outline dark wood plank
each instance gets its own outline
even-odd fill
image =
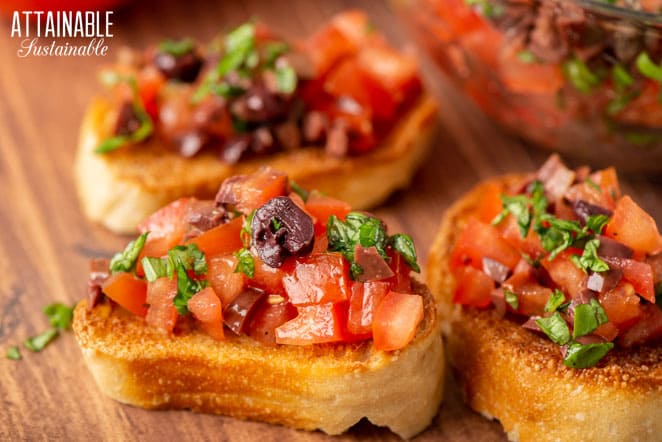
[[[167,36],[190,35],[203,40],[249,17],[259,17],[290,37],[309,32],[335,12],[350,6],[366,9],[379,28],[384,30],[393,41],[404,43],[406,37],[387,6],[379,1],[272,2],[255,0],[212,4],[203,0],[138,2],[117,14],[109,58],[16,58],[17,41],[9,38],[10,22],[0,21],[0,213],[0,345],[3,355],[7,347],[44,330],[47,325],[40,308],[55,300],[72,303],[83,297],[88,258],[116,251],[126,240],[87,222],[80,213],[71,174],[79,123],[88,99],[99,90],[95,74],[100,66],[111,61],[123,44],[142,46]],[[40,355],[23,351],[24,360],[19,363],[0,358],[0,440],[170,440],[174,439],[255,441],[314,441],[328,439],[323,434],[299,432],[275,426],[178,411],[151,412],[115,403],[99,394],[71,335],[66,335]],[[444,209],[478,180],[506,172],[533,169],[547,154],[530,150],[501,132],[442,82],[435,81],[429,85],[442,100],[441,127],[431,157],[417,175],[411,189],[397,193],[378,212],[393,228],[411,232],[421,249],[423,261]],[[433,424],[417,440],[493,441],[505,439],[498,424],[479,417],[462,404],[460,394],[449,374],[445,402]],[[658,219],[662,214],[658,185],[645,181],[629,181],[625,185]],[[336,440],[397,440],[392,434],[363,423]]]

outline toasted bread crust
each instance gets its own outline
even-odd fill
[[[102,392],[112,398],[125,403],[146,408],[192,409],[197,412],[221,414],[243,419],[257,420],[308,430],[320,429],[329,434],[340,434],[365,416],[375,425],[388,427],[403,438],[411,437],[424,429],[436,413],[442,396],[444,362],[442,341],[433,298],[422,284],[415,284],[415,291],[425,298],[425,316],[413,341],[404,350],[393,352],[374,351],[371,341],[351,344],[330,344],[301,346],[281,345],[271,348],[244,336],[227,336],[227,341],[217,342],[186,322],[172,334],[165,334],[146,325],[142,319],[111,303],[102,304],[88,312],[85,300],[75,308],[73,328],[85,360]]]
[[[428,96],[424,96],[406,113],[379,147],[370,153],[356,157],[332,158],[319,148],[306,148],[259,158],[244,160],[235,165],[224,164],[211,152],[202,153],[192,158],[183,158],[175,151],[163,147],[157,137],[139,145],[120,149],[100,156],[92,151],[111,131],[117,114],[109,100],[100,97],[94,100],[89,107],[81,128],[75,166],[75,172],[79,197],[85,214],[90,218],[119,233],[132,233],[138,223],[160,207],[181,196],[194,196],[204,199],[213,198],[221,182],[229,176],[253,172],[262,165],[268,165],[282,171],[304,188],[316,189],[345,201],[357,209],[367,209],[383,201],[395,190],[407,185],[427,152],[435,127],[436,103]]]
[[[662,347],[653,345],[630,350],[613,350],[594,368],[580,370],[564,367],[557,345],[509,321],[499,318],[490,310],[480,310],[453,305],[451,301],[455,283],[449,267],[449,259],[453,246],[467,221],[477,209],[481,194],[489,183],[485,181],[456,202],[446,213],[429,254],[427,272],[430,290],[436,295],[451,363],[461,384],[468,404],[486,417],[498,419],[511,440],[532,441],[580,440],[585,441],[658,441],[662,430]],[[490,181],[506,188],[521,178],[515,174]]]

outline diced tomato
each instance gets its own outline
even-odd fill
[[[354,58],[346,58],[339,62],[329,73],[324,83],[324,91],[334,97],[348,97],[352,99],[362,106],[370,108],[370,97],[366,86],[367,80],[363,72]]]
[[[503,283],[503,288],[509,290],[517,295],[517,309],[513,309],[518,313],[527,316],[543,315],[545,306],[552,293],[552,290],[537,283],[532,276],[530,272],[516,273]]]
[[[356,282],[352,284],[352,291],[350,301],[347,327],[350,333],[357,335],[362,335],[368,338],[372,335],[372,326],[374,313],[376,306],[380,303],[382,299],[389,291],[389,283],[381,281],[370,281],[365,283]]]
[[[455,246],[451,256],[451,268],[456,269],[462,266],[470,265],[478,269],[482,269],[482,257],[488,257],[497,261],[511,269],[516,265],[520,258],[520,253],[502,238],[498,230],[489,224],[484,223],[475,219],[471,219],[461,234]]]
[[[304,44],[304,49],[311,59],[317,76],[320,77],[324,75],[342,58],[353,54],[357,51],[357,46],[352,40],[340,30],[333,26],[327,26],[314,33]]]
[[[223,311],[221,302],[215,292],[211,287],[207,287],[202,290],[191,297],[187,304],[188,309],[201,324],[206,333],[216,341],[224,340],[223,321]]]
[[[389,250],[387,253],[390,258],[390,264],[391,269],[394,273],[394,276],[383,281],[389,283],[391,290],[402,293],[411,293],[411,269],[401,255],[395,251]]]
[[[381,302],[376,307],[373,319],[373,337],[375,349],[383,351],[391,351],[401,349],[407,346],[414,337],[419,323],[422,321],[424,313],[423,299],[420,295],[405,294],[391,291],[385,295]]]
[[[274,268],[264,263],[258,256],[254,256],[254,277],[247,280],[247,285],[264,291],[265,293],[272,294],[276,294],[285,295],[285,289],[283,286],[283,279],[286,275],[286,270],[293,268],[293,264],[287,261],[284,265],[279,268]]]
[[[533,259],[537,259],[542,256],[545,252],[539,237],[533,230],[531,226],[526,237],[524,239],[521,235],[520,229],[516,219],[511,213],[497,227],[501,230],[503,239],[514,248],[523,252]]]
[[[326,303],[297,307],[298,315],[293,319],[275,329],[276,342],[280,344],[301,345],[305,345],[329,342],[336,342],[344,340],[346,327],[347,303],[342,301],[341,303]]]
[[[221,224],[211,229],[204,232],[198,236],[191,239],[186,242],[188,244],[192,243],[197,245],[207,256],[233,252],[239,250],[243,245],[240,234],[245,218],[240,216],[224,224]]]
[[[529,94],[554,95],[563,86],[565,82],[561,68],[558,64],[536,63],[527,63],[520,60],[515,52],[511,51],[502,51],[502,55],[500,58],[499,71],[502,82],[508,89],[516,93]]]
[[[177,293],[177,282],[176,278],[161,277],[147,284],[147,292],[146,301],[149,306],[145,319],[148,324],[168,332],[172,331],[177,321],[178,313],[173,303],[173,301]]]
[[[136,278],[133,274],[124,272],[119,272],[111,275],[107,281],[102,285],[102,292],[111,299],[121,306],[138,316],[143,317],[147,314],[146,300],[147,292],[147,285],[145,281]]]
[[[312,215],[317,220],[317,224],[325,228],[329,217],[334,215],[341,220],[344,220],[346,216],[351,210],[351,206],[345,202],[322,194],[316,191],[312,191],[310,194],[305,206],[306,211]],[[317,232],[317,225],[316,227],[316,234]]]
[[[614,167],[610,167],[602,170],[597,171],[590,175],[591,180],[600,187],[607,202],[607,207],[611,209],[613,208],[616,202],[621,196],[621,191],[616,171]]]
[[[640,318],[642,314],[640,299],[635,293],[634,287],[629,282],[620,282],[615,288],[605,293],[599,294],[598,300],[611,322],[620,330],[625,330]]]
[[[361,46],[367,42],[369,38],[371,30],[371,26],[368,18],[364,11],[353,9],[351,10],[347,10],[337,14],[331,20],[330,25],[341,32],[341,34],[354,43],[357,47]]]
[[[242,175],[231,177],[223,182],[219,191],[219,197],[230,204],[234,204],[236,209],[247,216],[251,211],[260,207],[269,200],[278,196],[283,196],[287,194],[287,177],[284,173],[278,172],[269,167],[262,167],[257,171],[250,175]]]
[[[283,278],[283,285],[291,303],[296,306],[345,301],[349,299],[349,275],[347,262],[340,253],[319,253],[296,259],[293,272]]]
[[[444,29],[443,34],[437,31],[436,36],[440,37],[444,41],[453,39],[459,36],[470,34],[488,26],[490,26],[487,21],[462,0],[444,0],[446,1],[436,2],[430,5],[433,9],[434,15],[440,18],[434,21],[444,25],[449,29]],[[489,40],[484,42],[488,44]]]
[[[321,226],[317,223],[315,225],[316,234],[315,236],[313,248],[311,253],[325,253],[328,249],[328,239],[326,235],[326,231],[325,227]],[[321,231],[319,234],[317,231],[319,227]]]
[[[648,254],[658,251],[662,246],[662,241],[655,220],[639,206],[628,196],[622,196],[617,202],[612,216],[605,228],[605,235],[623,243],[637,252]]]
[[[264,344],[274,346],[276,343],[275,329],[279,327],[297,316],[297,309],[291,303],[287,302],[271,305],[265,299],[256,309],[246,330],[247,334],[254,339]]]
[[[605,259],[609,265],[617,268],[623,272],[623,279],[631,283],[636,293],[651,303],[655,303],[654,276],[653,270],[650,264],[643,262],[624,258],[610,257]]]
[[[180,198],[155,212],[137,226],[140,233],[150,231],[148,242],[160,238],[165,238],[163,244],[170,245],[167,250],[180,242],[186,230],[186,223],[185,219],[189,205],[196,199],[192,198]],[[164,253],[155,256],[160,256]]]
[[[582,251],[577,249],[569,248],[560,253],[552,260],[546,258],[541,261],[542,266],[546,269],[553,282],[565,293],[569,295],[573,298],[578,298],[585,286],[585,283],[588,276],[585,272],[577,267],[569,258],[573,255],[581,256]]]
[[[602,191],[597,189],[592,185],[586,182],[581,182],[570,187],[563,197],[570,201],[576,201],[581,200],[589,203],[595,205],[611,209],[613,206],[607,199]]]
[[[246,276],[240,272],[234,272],[237,265],[237,258],[230,254],[222,254],[220,255],[212,256],[207,259],[208,269],[207,278],[214,291],[221,301],[224,306],[230,303],[243,289],[246,284]]]
[[[477,211],[477,215],[479,220],[485,223],[491,223],[494,218],[502,212],[502,202],[500,197],[502,193],[504,193],[503,187],[495,182],[490,182],[484,186],[480,196],[480,202]]]
[[[145,276],[142,262],[143,257],[161,257],[166,255],[168,251],[178,243],[173,244],[169,238],[165,237],[158,237],[152,238],[150,233],[147,238],[144,246],[139,255],[136,266],[136,274],[141,277]]]
[[[157,101],[159,93],[166,80],[159,70],[151,64],[150,64],[141,70],[137,78],[137,86],[140,99],[146,111],[152,119],[153,121],[157,121],[158,113]]]
[[[622,334],[620,342],[623,347],[630,347],[653,341],[662,337],[662,310],[655,304],[642,305],[643,314],[641,319],[629,329]]]
[[[655,80],[644,80],[644,87],[640,94],[628,104],[626,108],[617,115],[618,120],[624,123],[639,126],[647,126],[651,128],[655,128],[659,126],[659,122],[662,117],[662,110],[658,98],[660,91],[660,83]]]
[[[608,322],[603,324],[596,329],[593,334],[601,337],[610,342],[614,340],[618,336],[619,330],[612,322]]]
[[[481,271],[469,266],[461,268],[456,276],[457,278],[457,285],[453,297],[453,302],[455,303],[483,308],[489,306],[491,302],[491,292],[495,287],[495,283],[491,278]]]

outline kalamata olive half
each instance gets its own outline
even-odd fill
[[[287,256],[298,256],[308,254],[312,249],[314,241],[314,227],[312,218],[301,209],[288,197],[280,196],[268,201],[256,211],[252,223],[252,243],[256,252],[263,262],[272,267],[280,267]]]
[[[176,55],[168,52],[162,51],[157,52],[154,57],[153,63],[166,78],[173,79],[189,83],[195,81],[202,66],[202,58],[192,49],[188,52],[180,55]]]

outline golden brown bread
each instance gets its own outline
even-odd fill
[[[341,433],[364,417],[379,426],[386,426],[405,439],[425,429],[437,412],[442,396],[444,362],[442,341],[433,298],[422,284],[414,284],[415,291],[425,297],[425,316],[414,339],[405,349],[394,352],[375,351],[370,340],[359,343],[269,347],[247,337],[228,336],[226,341],[218,342],[186,323],[170,336],[147,326],[143,320],[118,306],[104,303],[87,312],[85,300],[75,308],[73,328],[85,360],[102,392],[112,398],[125,403],[147,408],[186,408],[199,412],[221,414],[243,419],[257,420],[308,430],[320,429],[329,434]]]
[[[98,98],[90,104],[81,128],[75,166],[75,172],[79,197],[86,216],[118,233],[133,233],[136,225],[156,210],[174,199],[185,196],[195,196],[202,199],[213,198],[222,181],[229,176],[253,172],[262,165],[269,165],[282,171],[304,188],[316,189],[345,201],[357,209],[367,209],[383,201],[395,190],[407,185],[427,152],[435,127],[436,105],[430,96],[423,96],[401,119],[381,145],[370,153],[356,157],[334,158],[325,154],[323,149],[310,148],[242,161],[234,166],[219,161],[214,153],[203,153],[187,160],[173,150],[163,149],[156,137],[140,145],[123,148],[109,154],[99,155],[93,152],[96,146],[110,134],[116,118],[116,111],[108,100]]]
[[[480,310],[453,305],[451,299],[455,283],[449,268],[449,258],[454,244],[469,217],[476,211],[481,194],[489,184],[481,183],[447,210],[429,254],[427,271],[429,288],[437,297],[449,357],[469,405],[487,417],[498,419],[512,441],[658,441],[662,432],[662,348],[658,345],[629,350],[615,350],[609,353],[597,367],[581,370],[564,367],[557,345],[509,321],[500,318],[490,310]],[[505,188],[520,177],[511,175],[493,181]]]

